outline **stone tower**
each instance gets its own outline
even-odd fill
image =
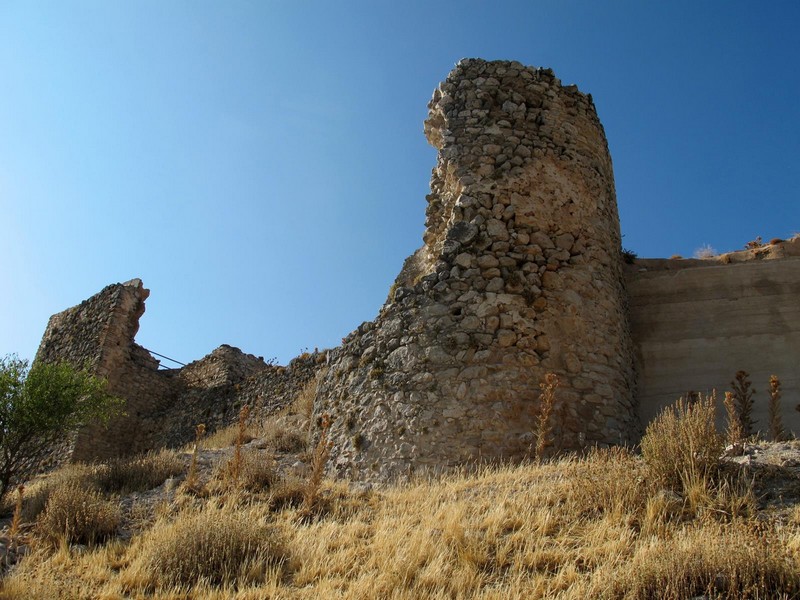
[[[523,459],[530,451],[534,423],[539,411],[539,383],[547,372],[555,372],[561,381],[554,409],[552,450],[577,448],[583,445],[624,443],[635,438],[637,427],[633,397],[633,362],[620,253],[620,236],[612,167],[604,133],[591,97],[561,83],[550,70],[531,68],[516,62],[463,59],[434,93],[425,125],[426,138],[439,151],[428,200],[423,247],[407,260],[375,322],[362,323],[330,356],[330,366],[319,387],[314,413],[331,415],[332,468],[340,476],[362,479],[390,479],[415,471],[432,470],[476,462]]]

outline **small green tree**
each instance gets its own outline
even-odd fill
[[[28,361],[10,355],[0,359],[0,499],[4,496],[9,487],[31,476],[54,446],[68,433],[95,420],[106,421],[120,410],[123,401],[106,393],[106,381],[91,374],[85,369],[78,369],[67,363],[37,363],[29,368]]]

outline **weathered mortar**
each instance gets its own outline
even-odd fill
[[[332,352],[330,368],[320,386],[314,412],[331,414],[332,465],[340,477],[387,479],[420,469],[436,470],[471,462],[521,459],[528,454],[539,405],[538,384],[549,371],[559,375],[554,437],[556,449],[633,441],[638,430],[632,398],[633,363],[620,256],[620,234],[611,162],[604,133],[591,99],[572,86],[563,86],[550,70],[527,67],[515,62],[472,60],[462,60],[434,93],[425,127],[426,137],[439,151],[428,201],[424,246],[408,259],[376,321],[364,324]]]

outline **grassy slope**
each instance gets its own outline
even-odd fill
[[[311,475],[299,480],[282,467],[304,457],[291,451],[305,422],[291,413],[253,433],[261,440],[242,449],[241,465],[232,469],[232,450],[209,450],[199,458],[199,475],[191,487],[178,481],[188,469],[189,455],[159,455],[127,467],[72,467],[29,489],[22,513],[32,519],[39,510],[38,525],[23,536],[33,551],[7,574],[0,587],[0,598],[157,598],[161,599],[364,598],[690,598],[698,596],[732,598],[800,598],[800,511],[785,502],[781,513],[758,508],[758,485],[749,477],[697,462],[703,451],[713,458],[720,440],[706,429],[713,423],[713,406],[697,405],[686,413],[676,413],[647,432],[644,459],[618,448],[545,463],[503,467],[366,491],[325,480],[311,508],[302,505]],[[92,509],[111,523],[116,509],[120,525],[116,537],[83,545],[67,542],[83,527],[92,534]],[[47,511],[59,500],[61,509],[79,516],[67,531]],[[57,499],[75,494],[52,494],[52,489],[85,489],[96,505]],[[238,432],[217,435],[215,445],[234,443]],[[183,474],[154,490],[148,489],[177,471]],[[296,423],[295,434],[286,434],[285,423]]]
[[[491,469],[481,473],[395,487],[378,492],[352,493],[345,486],[325,483],[320,510],[310,519],[301,519],[298,507],[270,508],[269,491],[253,494],[232,490],[201,499],[181,492],[161,517],[126,542],[113,541],[87,548],[40,545],[4,581],[1,598],[300,598],[685,598],[712,592],[727,597],[792,597],[800,592],[798,576],[799,522],[771,523],[710,510],[672,493],[650,493],[640,458],[616,450],[547,464]],[[169,562],[178,553],[214,567],[204,575],[210,583],[196,585],[198,572],[181,581],[181,571]],[[250,540],[232,553],[231,563],[216,559],[243,539]],[[175,531],[184,525],[183,538]]]

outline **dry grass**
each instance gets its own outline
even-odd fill
[[[58,543],[62,540],[71,543],[90,544],[107,539],[115,533],[121,521],[121,513],[118,503],[105,499],[100,493],[72,484],[66,484],[55,488],[50,494],[45,508],[37,520],[37,527],[42,538],[51,543]]]
[[[212,479],[211,490],[215,492],[235,487],[239,487],[252,493],[257,493],[272,488],[276,483],[278,479],[273,457],[251,451],[241,451],[239,455],[221,461],[215,468]]]
[[[256,439],[260,440],[259,446],[271,449],[276,452],[298,452],[306,449],[308,442],[308,432],[284,423],[286,412],[266,418],[261,424],[253,425],[246,429],[242,437],[242,444],[246,444]],[[235,447],[240,435],[240,427],[237,423],[230,426],[217,430],[203,441],[203,448],[218,449]]]
[[[92,471],[90,483],[101,492],[125,494],[133,492],[149,490],[161,485],[167,479],[181,474],[185,468],[182,459],[172,450],[163,450],[134,457],[113,459],[104,464],[95,467]]]
[[[238,423],[215,430],[213,433],[206,436],[203,440],[203,447],[209,449],[218,449],[227,448],[235,445],[240,434]],[[246,430],[243,443],[247,443],[256,437],[252,428],[251,428]]]
[[[253,511],[228,509],[209,506],[196,513],[190,512],[180,513],[172,520],[158,523],[137,541],[136,558],[121,576],[122,587],[131,590],[168,589],[198,585],[221,586],[244,585],[264,582],[267,578],[270,567],[281,566],[287,555],[274,527],[269,526]]]
[[[793,598],[798,594],[798,582],[797,565],[792,559],[770,548],[767,540],[755,534],[742,524],[726,527],[685,528],[669,539],[639,546],[624,564],[616,565],[614,569],[605,568],[596,577],[590,597],[599,597],[624,599],[653,598],[678,599],[702,597],[709,598]]]
[[[648,469],[640,458],[625,450],[606,450],[543,464],[487,469],[479,473],[390,487],[378,493],[355,494],[342,485],[322,482],[320,498],[329,508],[313,521],[298,520],[302,510],[294,501],[281,506],[248,500],[247,496],[203,502],[198,499],[162,518],[126,545],[113,544],[81,553],[62,551],[28,557],[7,579],[0,598],[28,598],[26,590],[37,590],[38,597],[198,599],[317,598],[497,598],[622,598],[626,599],[685,598],[703,594],[723,598],[788,598],[800,596],[800,523],[756,526],[742,515],[720,519],[691,510],[689,493],[656,492],[648,479]],[[730,488],[728,498],[739,497],[740,490]]]
[[[331,420],[328,414],[323,414],[321,420],[321,427],[320,436],[311,457],[310,473],[305,487],[301,512],[306,517],[310,516],[317,507],[318,499],[327,461],[329,457],[332,444],[328,439],[328,431],[330,427]]]
[[[302,388],[288,410],[289,414],[297,414],[309,418],[312,416],[314,401],[316,396],[319,383],[325,376],[328,370],[327,367],[319,370],[315,378]]]
[[[59,487],[73,483],[85,486],[91,474],[90,466],[83,464],[67,465],[56,471],[26,484],[20,516],[21,523],[32,523],[44,509],[52,491]],[[4,499],[3,513],[8,514],[15,509],[15,500],[9,496]]]
[[[186,479],[185,478],[184,485],[185,489],[196,492],[199,492],[199,487],[197,471],[198,456],[206,433],[206,428],[204,424],[197,424],[195,431],[195,443],[192,450],[192,455]]]
[[[647,428],[641,443],[642,455],[647,466],[650,478],[658,485],[680,492],[684,487],[684,482],[687,477],[698,477],[703,479],[713,476],[719,467],[719,458],[723,448],[722,438],[717,432],[715,424],[716,399],[713,394],[693,402],[681,398],[675,405],[665,408]]]
[[[717,458],[721,443],[713,427],[712,399],[704,398],[693,404],[682,403],[664,413],[647,432],[644,458],[624,449],[591,450],[584,456],[516,466],[496,467],[361,492],[321,478],[315,483],[313,520],[303,503],[310,482],[293,477],[271,481],[263,493],[246,482],[247,465],[255,451],[242,451],[239,486],[205,498],[184,494],[162,507],[163,513],[126,542],[116,541],[79,551],[64,545],[55,549],[41,548],[23,560],[0,586],[0,599],[53,598],[238,600],[343,598],[348,599],[544,599],[575,600],[589,598],[636,600],[693,598],[800,598],[800,508],[782,521],[756,516],[756,505],[748,479],[721,468]]]
[[[306,449],[308,445],[308,436],[307,432],[281,424],[277,419],[269,419],[260,426],[259,433],[259,437],[262,441],[262,445],[275,451],[284,453],[299,452]]]

